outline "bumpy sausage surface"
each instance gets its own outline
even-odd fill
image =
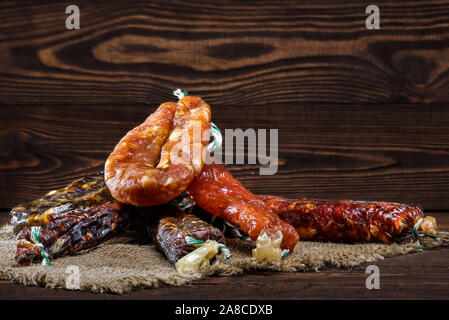
[[[405,240],[413,235],[412,230],[415,225],[423,216],[423,212],[420,206],[395,203],[346,200],[289,199],[275,196],[259,196],[282,220],[294,226],[302,240],[318,240],[338,242],[375,242],[390,243]]]
[[[259,199],[242,185],[239,181],[235,179],[225,167],[219,164],[214,163],[212,164],[206,164],[200,174],[194,178],[187,191],[199,206],[210,213],[219,217],[233,225],[239,228],[249,236],[252,240],[256,240],[263,228],[269,233],[279,230],[283,233],[283,238],[281,247],[292,251],[299,239],[298,234],[292,226],[282,220],[266,206],[264,202]]]
[[[10,222],[14,228],[14,232],[17,233],[25,227],[36,226],[40,226],[62,215],[73,213],[86,211],[92,208],[97,207],[107,202],[114,201],[104,181],[104,173],[100,172],[76,180],[64,188],[52,191],[48,193],[40,199],[20,205],[12,209],[10,213]]]
[[[193,96],[188,96],[181,99],[177,104],[172,102],[164,103],[140,125],[129,132],[117,145],[107,160],[105,166],[105,176],[106,184],[115,200],[137,206],[151,206],[163,204],[173,199],[185,190],[192,180],[202,169],[204,162],[206,147],[209,142],[209,136],[211,113],[210,106],[200,98]]]
[[[148,230],[149,235],[153,238],[156,245],[167,256],[168,260],[174,263],[197,248],[194,246],[187,243],[185,238],[188,236],[201,241],[214,240],[220,243],[224,243],[224,238],[222,233],[216,228],[206,222],[191,214],[180,213],[174,216],[162,217],[155,227],[149,227]]]
[[[72,254],[84,249],[93,247],[105,241],[111,237],[124,231],[128,226],[129,220],[127,211],[123,209],[123,205],[115,201],[112,201],[86,211],[66,214],[58,217],[42,225],[42,230],[39,236],[39,242],[43,244],[47,254],[52,258],[66,254]],[[18,243],[15,258],[19,266],[25,266],[31,264],[35,258],[42,258],[42,254],[38,246],[32,243],[32,228],[25,228],[17,235]]]

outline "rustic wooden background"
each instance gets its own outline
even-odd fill
[[[161,103],[173,99],[172,90],[179,87],[204,98],[213,108],[213,121],[222,128],[279,128],[280,165],[278,175],[259,177],[257,165],[232,166],[236,176],[255,192],[295,196],[366,199],[421,203],[426,210],[449,210],[449,1],[375,1],[381,11],[381,30],[367,30],[365,25],[367,1],[203,1],[98,1],[76,0],[81,12],[81,30],[66,30],[65,25],[67,1],[1,1],[0,7],[0,208],[8,209],[22,202],[31,200],[80,176],[99,170],[108,154],[123,134],[141,121]]]

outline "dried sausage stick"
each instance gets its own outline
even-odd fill
[[[62,215],[85,211],[103,204],[114,200],[105,184],[103,171],[81,178],[74,181],[64,188],[52,191],[48,193],[40,199],[34,201],[19,205],[12,209],[10,213],[10,222],[14,228],[14,232],[17,233],[25,227],[36,226],[40,226]]]
[[[111,237],[124,231],[129,226],[129,218],[127,212],[120,203],[113,201],[88,210],[83,212],[78,212],[60,216],[42,225],[42,230],[39,235],[39,242],[43,244],[46,253],[52,258],[66,254],[72,254],[80,250],[93,247],[105,241]],[[28,227],[23,229],[17,236],[18,242],[15,258],[19,266],[25,266],[31,264],[34,259],[42,257],[42,253],[37,245],[32,242],[32,228]]]
[[[239,181],[235,179],[225,167],[219,164],[214,163],[212,164],[206,164],[200,174],[194,178],[187,191],[190,195],[200,207],[212,214],[219,217],[247,233],[252,240],[256,240],[264,228],[268,233],[280,230],[283,235],[281,247],[292,251],[300,238],[293,227],[283,221],[265,205],[265,203],[259,199],[242,185]]]
[[[196,247],[187,243],[186,238],[188,236],[201,241],[214,240],[220,243],[224,243],[224,236],[219,230],[206,222],[193,215],[180,212],[179,214],[172,216],[164,216],[161,218],[156,226],[150,226],[148,229],[148,233],[154,240],[154,242],[159,249],[164,252],[169,261],[175,263],[184,256],[196,249]]]
[[[284,221],[292,225],[303,240],[313,240],[339,242],[377,242],[388,243],[402,241],[413,236],[413,228],[423,217],[423,212],[420,206],[385,202],[380,202],[345,200],[290,199],[273,196],[259,196],[260,199]],[[433,217],[426,217],[420,225],[420,230],[428,234],[435,234],[436,222]]]
[[[105,177],[106,183],[114,199],[121,202],[138,206],[151,206],[163,204],[173,199],[185,190],[192,180],[201,170],[204,163],[206,146],[210,142],[208,133],[210,129],[211,111],[209,105],[200,98],[193,96],[186,96],[177,103],[169,102],[162,105],[140,125],[129,132],[117,145],[107,160],[105,166]]]

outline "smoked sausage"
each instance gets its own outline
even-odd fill
[[[232,175],[224,166],[216,163],[206,164],[200,174],[194,178],[187,190],[189,194],[201,208],[216,216],[218,216],[232,225],[239,228],[249,236],[253,241],[257,239],[263,229],[269,234],[281,230],[283,237],[281,247],[292,251],[299,239],[298,234],[292,226],[282,220],[266,206],[264,202],[258,198],[247,189],[237,180]]]
[[[113,198],[120,202],[142,207],[164,204],[175,198],[185,190],[195,176],[200,172],[203,167],[206,149],[209,139],[211,115],[210,106],[199,97],[191,96],[186,96],[177,103],[169,102],[163,104],[139,126],[133,129],[122,138],[108,158],[105,165],[105,180]]]
[[[291,199],[267,195],[258,197],[284,221],[292,225],[303,240],[311,240],[341,242],[377,242],[386,243],[399,242],[415,236],[413,230],[419,221],[423,219],[417,231],[429,234],[436,234],[436,220],[432,217],[424,217],[421,206],[386,202],[345,200]]]

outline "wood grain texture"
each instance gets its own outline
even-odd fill
[[[213,106],[213,121],[223,130],[237,128],[275,128],[279,130],[279,168],[277,174],[272,176],[259,176],[259,165],[236,165],[230,166],[234,175],[255,193],[303,197],[364,199],[419,203],[427,210],[448,209],[449,204],[449,109],[444,105],[304,105],[280,104],[252,106]],[[97,105],[64,105],[4,106],[0,113],[0,207],[9,208],[23,202],[32,200],[53,189],[61,187],[85,174],[101,170],[108,155],[122,136],[129,130],[144,120],[156,107],[147,105]]]
[[[331,1],[327,0],[301,1],[173,1],[159,0],[95,1],[81,0],[76,2],[81,11],[81,30],[65,29],[65,1],[21,1],[19,5],[12,1],[2,1],[0,5],[0,103],[98,103],[157,103],[168,100],[173,89],[179,87],[201,96],[207,96],[210,104],[236,105],[276,103],[434,103],[449,102],[449,1],[433,0],[405,1],[376,0],[381,12],[381,30],[367,30],[365,26],[367,1]]]
[[[213,107],[213,120],[221,128],[279,128],[279,172],[274,176],[259,177],[257,165],[230,166],[233,174],[256,193],[325,198],[346,198],[421,203],[425,210],[447,210],[436,215],[443,229],[449,230],[449,0],[398,1],[376,0],[381,12],[381,30],[365,30],[367,1],[306,0],[300,1],[121,0],[75,1],[81,10],[81,30],[66,30],[65,25],[67,1],[0,1],[0,208],[10,208],[22,202],[32,200],[81,176],[101,169],[105,159],[116,143],[127,131],[139,123],[161,103],[173,99],[170,91],[179,87],[204,98]],[[196,282],[191,287],[139,290],[125,298],[158,299],[232,299],[383,298],[440,299],[449,297],[448,249],[388,259],[379,263],[382,274],[381,290],[366,290],[364,266],[348,271],[330,270],[319,273],[262,274],[225,278],[210,278]],[[0,282],[0,298],[34,298],[98,299],[119,297],[47,289]],[[0,214],[0,225],[7,220],[7,210]]]
[[[165,287],[154,289],[140,289],[125,295],[96,294],[58,289],[53,290],[39,287],[27,287],[7,281],[0,281],[0,299],[135,299],[199,300],[216,299],[296,299],[300,300],[307,299],[428,299],[437,300],[449,298],[449,269],[448,265],[449,249],[445,248],[391,258],[376,262],[380,270],[380,290],[367,290],[365,286],[367,275],[365,271],[367,264],[348,270],[324,270],[320,272],[274,273],[269,272],[230,277],[211,277],[194,282],[191,286],[179,287]],[[440,230],[449,230],[449,213],[432,213],[438,221]],[[0,225],[7,221],[7,211],[0,215]]]

